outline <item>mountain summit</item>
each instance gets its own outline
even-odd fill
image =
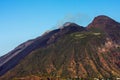
[[[87,27],[89,28],[94,27],[107,27],[107,26],[111,27],[111,26],[119,24],[119,23],[114,20],[111,18],[107,16],[101,15],[96,17],[95,17],[91,24]]]
[[[75,33],[73,32],[85,31],[85,28],[81,26],[76,25],[78,24],[72,23],[71,24],[67,26],[63,25],[64,27],[61,29],[56,29],[47,33],[46,33],[42,36],[35,38],[37,39],[30,40],[24,43],[23,43],[7,54],[1,57],[0,58],[0,76],[5,73],[19,63],[19,61],[29,54],[30,53],[35,50],[39,48],[42,48],[54,43],[60,38],[63,36],[67,35],[68,34]]]
[[[95,18],[87,27],[83,27],[78,25],[74,23],[68,22],[64,24],[61,28],[50,31],[41,36],[36,38],[37,39],[30,40],[20,45],[13,50],[7,54],[1,57],[0,58],[0,80],[31,80],[29,79],[39,80],[43,79],[43,80],[74,79],[85,79],[87,80],[96,78],[101,79],[109,79],[113,80],[119,78],[120,76],[120,23],[119,23],[112,19],[106,16],[101,16],[95,17]]]
[[[120,37],[120,23],[117,22],[111,18],[103,15],[101,16],[94,17],[96,18],[91,22],[93,23],[90,23],[87,27],[88,30],[94,30],[98,31],[98,30],[103,32],[106,33],[107,36],[111,37],[111,39],[119,43],[120,39],[119,35]]]

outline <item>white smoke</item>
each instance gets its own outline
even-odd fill
[[[90,23],[91,19],[88,15],[79,13],[77,14],[67,14],[67,15],[62,18],[64,19],[58,20],[57,24],[53,27],[52,26],[51,30],[56,29],[63,27],[63,24],[67,23],[65,22],[70,22],[75,23],[81,26],[85,27]]]

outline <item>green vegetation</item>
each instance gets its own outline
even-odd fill
[[[102,78],[108,74],[107,77],[109,77],[113,74],[109,74],[107,68],[102,67],[104,66],[100,60],[100,57],[97,52],[98,48],[98,46],[104,45],[105,41],[105,34],[100,32],[96,32],[92,31],[94,32],[77,32],[70,34],[64,36],[55,43],[48,46],[47,47],[38,49],[34,51],[26,57],[13,69],[5,76],[9,76],[11,73],[13,77],[13,80],[17,80],[17,78],[21,77],[25,77],[29,75],[34,75],[44,79],[51,78],[54,80],[60,79],[61,80],[85,80],[83,79],[92,80],[96,77],[97,78]],[[73,78],[77,75],[81,75],[82,73],[82,77],[80,78]],[[104,58],[106,57],[103,53],[102,57]],[[74,64],[71,65],[71,62],[74,61]],[[81,72],[85,70],[86,71],[85,73]],[[81,68],[82,65],[83,68]],[[70,69],[68,68],[71,67]],[[81,62],[81,66],[80,65]],[[119,50],[119,47],[118,48]],[[91,61],[93,62],[90,62]],[[74,72],[76,73],[73,73]]]

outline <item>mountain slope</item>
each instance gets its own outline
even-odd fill
[[[0,72],[2,76],[0,78],[2,80],[24,80],[22,79],[27,80],[34,78],[36,80],[40,80],[41,77],[44,80],[48,78],[51,78],[57,80],[58,78],[62,79],[73,78],[81,78],[85,79],[102,78],[109,78],[113,80],[120,76],[120,39],[120,24],[117,22],[106,16],[97,16],[93,21],[88,27],[84,28],[74,23],[65,23],[61,29],[57,29],[47,33],[42,36],[30,41],[29,45],[28,45],[23,49],[19,52],[18,53],[12,52],[0,58],[0,64],[1,64],[0,68]],[[12,54],[16,54],[17,55],[11,58]],[[21,48],[20,45],[19,47],[14,50]],[[26,49],[28,50],[26,53]],[[23,57],[19,57],[22,56],[23,54]],[[2,74],[7,73],[4,75]],[[26,44],[25,42],[24,45]],[[8,58],[10,57],[11,59]],[[12,67],[15,66],[14,68]]]
[[[95,17],[95,19],[91,22],[93,23],[90,23],[87,27],[88,30],[96,30],[97,31],[98,30],[106,33],[108,37],[109,37],[114,41],[120,44],[120,36],[119,38],[120,34],[120,23],[117,22],[109,17],[103,15]]]
[[[85,31],[85,28],[82,27],[77,25],[78,24],[72,23],[71,22],[68,26],[70,27],[64,26],[66,27],[62,26],[65,27],[61,29],[57,29],[49,32],[45,34],[44,35],[37,38],[33,40],[30,40],[20,45],[16,48],[7,54],[1,57],[0,58],[0,76],[2,75],[12,68],[19,63],[19,61],[29,54],[31,52],[39,48],[44,47],[57,41],[57,39],[64,35],[74,32],[83,31]]]

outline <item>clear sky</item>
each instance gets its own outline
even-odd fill
[[[0,0],[0,56],[5,54],[10,51],[23,42],[28,41],[26,40],[32,39],[39,36],[48,30],[57,28],[59,26],[65,22],[75,22],[80,25],[85,26],[86,26],[92,21],[95,16],[102,15],[106,15],[120,22],[120,0]]]

